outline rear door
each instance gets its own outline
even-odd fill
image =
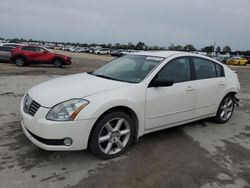
[[[210,60],[204,58],[196,57],[191,57],[194,69],[195,79],[193,82],[194,86],[196,90],[196,95],[195,106],[194,117],[200,117],[205,116],[216,113],[219,101],[222,97],[223,92],[224,92],[226,80],[225,81],[224,71],[222,66]]]

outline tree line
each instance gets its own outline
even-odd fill
[[[6,39],[11,43],[32,42],[41,44],[52,43],[56,45],[59,44],[66,45],[83,47],[100,46],[104,48],[117,49],[124,49],[145,50],[162,50],[183,51],[189,51],[187,52],[196,51],[200,51],[208,53],[206,54],[211,54],[212,52],[227,53],[236,53],[242,55],[250,55],[250,50],[232,52],[231,48],[228,44],[222,48],[219,46],[215,47],[211,45],[210,46],[206,46],[200,49],[196,49],[193,44],[188,44],[183,46],[181,45],[177,45],[171,44],[167,47],[153,46],[149,46],[142,42],[141,41],[135,44],[131,42],[124,44],[117,43],[113,44],[112,43],[104,44],[91,43],[91,44],[75,42],[54,42],[39,40],[28,39],[20,38],[14,38],[10,39]],[[0,37],[0,40],[5,40],[5,39]]]

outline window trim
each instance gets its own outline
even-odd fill
[[[152,82],[156,79],[160,71],[161,72],[167,65],[168,67],[169,63],[177,59],[184,58],[188,59],[189,64],[190,68],[190,80],[178,82],[174,83],[176,82],[173,83],[176,84],[180,83],[193,81],[194,75],[193,76],[192,64],[190,60],[190,57],[188,56],[180,56],[175,58],[174,58],[167,62],[156,74],[149,83],[148,86],[149,87],[151,83]]]
[[[225,77],[225,73],[224,68],[223,66],[215,62],[214,63],[216,71],[216,74],[218,78]],[[221,72],[222,76],[218,76],[218,74],[216,66],[217,65],[221,67]]]
[[[212,61],[212,60],[201,57],[194,56],[190,56],[190,63],[191,61],[194,76],[194,80],[202,80],[216,78],[220,78],[225,77],[224,67],[216,62]],[[215,69],[216,77],[208,78],[197,79],[196,74],[194,62],[193,59],[196,58],[208,61],[209,62],[213,63]],[[217,70],[216,68],[216,64],[220,66],[222,69],[222,75],[224,76],[218,76]]]

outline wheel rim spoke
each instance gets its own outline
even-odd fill
[[[227,106],[230,107],[232,103],[232,100],[230,98],[228,102],[227,101]]]
[[[112,132],[113,130],[113,129],[109,121],[107,124],[106,122],[105,128],[106,128],[108,132]]]
[[[221,117],[223,118],[225,113],[224,109],[221,113]]]
[[[109,140],[110,138],[110,134],[107,134],[107,135],[100,137],[99,138],[99,143],[101,143]]]
[[[119,147],[117,148],[123,149],[124,147],[123,143],[119,140],[117,140],[116,145]]]
[[[130,130],[129,129],[125,129],[125,130],[120,131],[120,135],[126,135],[130,133]]]
[[[119,131],[121,127],[122,123],[123,125],[124,120],[123,119],[119,119],[116,124],[114,130],[115,131]]]
[[[108,154],[109,154],[110,151],[112,147],[113,143],[112,142],[108,142],[107,147],[105,149],[105,153]]]

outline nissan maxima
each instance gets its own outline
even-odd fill
[[[236,95],[240,89],[240,84],[236,73],[221,63],[208,57],[185,52],[163,51],[161,52],[140,52],[129,54],[111,61],[102,67],[92,72],[76,74],[62,77],[42,83],[32,88],[26,93],[21,102],[21,122],[24,133],[35,145],[46,150],[60,151],[65,150],[83,150],[88,148],[99,157],[107,159],[121,155],[135,141],[140,137],[151,132],[172,127],[206,118],[210,118],[219,123],[224,123],[228,121],[233,113],[236,100]]]

